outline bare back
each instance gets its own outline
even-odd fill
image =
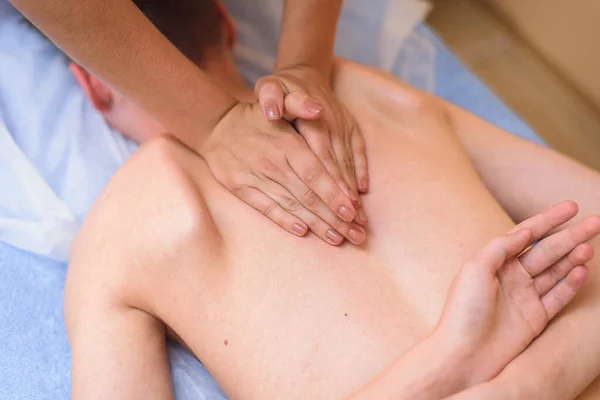
[[[151,186],[136,194],[137,183],[129,190],[130,196],[146,196],[153,199],[152,209],[128,206],[136,202],[121,199],[119,211],[124,229],[134,226],[146,252],[160,255],[162,267],[145,270],[143,284],[133,284],[132,292],[153,293],[138,305],[163,321],[200,359],[230,398],[292,398],[342,398],[361,387],[432,329],[440,313],[449,283],[461,264],[492,237],[509,229],[513,224],[481,182],[443,113],[432,113],[431,118],[422,119],[422,113],[414,113],[415,101],[408,99],[396,80],[349,63],[338,69],[335,90],[359,122],[365,136],[369,158],[370,192],[363,200],[369,219],[367,243],[360,247],[347,244],[334,248],[311,235],[301,239],[288,234],[217,185],[203,160],[175,142],[167,146],[180,174],[165,180],[158,171]],[[99,203],[119,191],[119,185],[132,185],[116,177]],[[143,170],[143,154],[135,156],[123,170]],[[111,214],[107,211],[85,223],[92,226]]]

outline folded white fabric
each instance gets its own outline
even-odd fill
[[[67,67],[67,60],[54,46],[24,22],[21,16],[4,3],[0,11],[0,188],[0,240],[17,247],[62,261],[67,261],[70,245],[85,214],[110,177],[129,155],[133,146],[120,135],[110,129],[83,94]]]
[[[53,45],[26,24],[20,15],[4,1],[0,0],[0,187],[0,240],[23,249],[64,261],[68,259],[69,247],[85,214],[110,177],[136,147],[108,126],[86,98],[67,69],[67,61]],[[385,0],[374,2],[366,0],[345,0],[339,24],[335,54],[360,62],[390,69],[398,56],[402,39],[420,22],[428,9],[427,3],[419,0]],[[249,84],[271,70],[275,57],[283,0],[259,0],[245,1],[225,0],[237,24],[239,43],[235,50],[236,60]]]

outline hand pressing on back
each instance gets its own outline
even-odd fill
[[[355,244],[364,243],[366,236],[365,230],[357,222],[357,206],[332,176],[301,135],[286,120],[270,122],[265,119],[258,103],[245,103],[237,102],[223,116],[206,139],[199,152],[207,162],[215,178],[232,193],[289,232],[303,237],[309,230],[331,245],[339,245],[346,239]]]
[[[266,119],[274,122],[284,119],[292,123],[297,131],[304,139],[322,163],[327,171],[337,184],[357,205],[357,214],[356,222],[363,224],[367,223],[367,215],[359,204],[359,193],[367,193],[369,185],[368,166],[364,138],[355,119],[334,94],[329,83],[329,78],[324,76],[314,68],[302,65],[280,69],[271,75],[261,78],[254,87]]]

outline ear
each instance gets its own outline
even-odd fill
[[[235,24],[232,19],[226,8],[223,4],[221,0],[213,0],[216,9],[221,21],[224,36],[230,48],[233,48],[236,42],[236,33]]]
[[[79,84],[96,109],[100,112],[104,113],[110,111],[111,107],[112,107],[114,98],[112,89],[105,84],[82,67],[74,62],[69,62],[69,69],[72,73]]]

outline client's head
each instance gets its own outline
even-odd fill
[[[220,84],[233,89],[244,85],[234,65],[230,50],[235,40],[235,31],[231,18],[219,0],[134,0],[135,4],[163,35],[191,61],[209,74]],[[109,124],[122,133],[138,141],[142,141],[165,131],[161,125],[132,102],[74,62],[70,62],[69,67],[80,85],[97,110],[101,113]]]

